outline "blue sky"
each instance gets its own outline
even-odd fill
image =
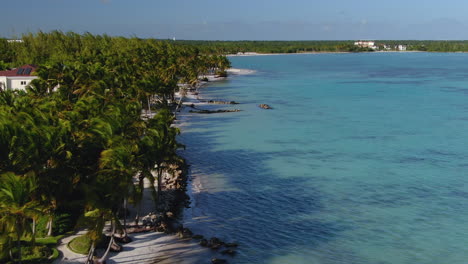
[[[2,14],[0,18],[0,36],[6,37],[19,36],[23,33],[58,29],[63,31],[88,32],[99,34],[106,33],[112,35],[164,38],[222,40],[331,40],[356,39],[468,39],[468,0],[412,0],[392,0],[388,1],[368,0],[235,0],[228,1],[218,0],[40,0],[23,0],[21,1],[2,1]]]

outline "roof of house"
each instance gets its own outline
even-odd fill
[[[37,66],[36,65],[28,64],[26,65],[24,65],[18,68],[15,68],[11,70],[4,71],[0,71],[0,76],[9,76],[7,77],[16,76],[31,76],[31,73],[35,72],[37,68]]]

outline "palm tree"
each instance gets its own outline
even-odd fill
[[[177,148],[183,146],[176,142],[176,135],[180,132],[178,128],[171,126],[174,118],[170,111],[167,109],[161,109],[155,117],[148,122],[150,128],[155,129],[155,136],[153,140],[155,140],[157,146],[157,150],[158,154],[153,157],[156,166],[157,172],[157,182],[158,180],[157,189],[157,200],[160,204],[160,198],[162,190],[162,175],[164,171],[168,168],[164,166],[170,163],[178,160],[176,153]]]
[[[10,237],[12,239],[16,239],[16,246],[18,251],[17,262],[21,264],[21,238],[30,231],[30,221],[32,218],[42,214],[38,202],[31,199],[32,195],[36,189],[36,178],[32,175],[19,176],[12,173],[6,173],[0,176],[0,233],[4,236]]]

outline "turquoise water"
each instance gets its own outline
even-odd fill
[[[192,207],[185,212],[185,224],[198,233],[240,243],[239,253],[229,263],[308,263],[333,264],[344,263],[375,264],[468,263],[468,54],[406,53],[363,53],[359,54],[325,54],[236,57],[230,58],[234,67],[257,70],[255,74],[232,77],[226,81],[214,83],[202,90],[203,97],[240,101],[240,113],[186,116],[180,139],[188,148],[180,153],[191,163]],[[274,110],[262,110],[256,106],[262,103],[270,104]]]

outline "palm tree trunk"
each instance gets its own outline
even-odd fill
[[[22,262],[21,245],[21,236],[18,236],[17,240],[18,254],[18,263],[21,264]]]
[[[115,221],[111,220],[112,231],[110,241],[106,250],[102,257],[98,260],[98,263],[104,263],[107,258],[109,252],[111,247],[114,242],[114,238],[116,227]]]
[[[126,234],[126,228],[127,212],[128,207],[127,202],[127,198],[125,198],[124,201],[124,213],[123,226]]]
[[[52,236],[52,233],[53,229],[52,231],[53,223],[53,216],[50,216],[49,220],[47,224],[48,230],[47,236]]]
[[[95,243],[93,242],[91,246],[87,257],[86,264],[94,264],[93,258],[95,249]]]
[[[134,221],[136,226],[138,227],[139,221],[139,217],[141,209],[141,201],[140,204],[139,203],[137,207],[137,211]]]
[[[160,204],[160,198],[162,190],[162,165],[158,165],[158,170],[157,168],[158,173],[157,182],[158,180],[157,189],[157,203]]]
[[[32,237],[31,241],[33,246],[35,245],[36,231],[36,220],[34,216],[32,220],[33,221],[32,224]]]
[[[147,101],[149,114],[151,114],[151,109],[150,98],[151,97],[147,96]]]
[[[137,212],[134,221],[135,221],[135,225],[138,226],[139,219],[139,215],[141,210],[141,206],[144,189],[144,179],[145,177],[141,175],[144,175],[145,174],[141,174],[139,178],[139,183],[138,181],[139,187],[139,191],[141,192],[141,196],[140,196],[137,208]]]

